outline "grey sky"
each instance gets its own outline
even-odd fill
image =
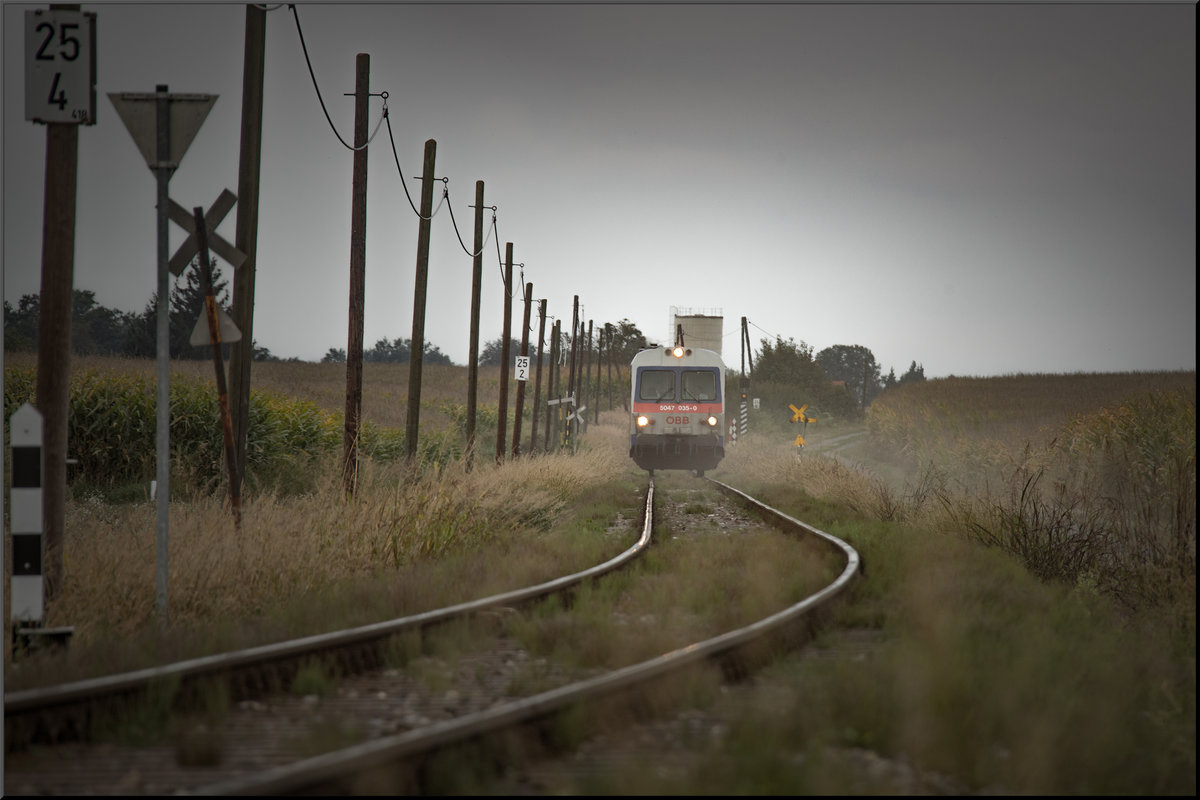
[[[751,342],[776,335],[812,345],[862,344],[899,375],[915,360],[928,376],[1196,368],[1196,6],[1179,4],[337,4],[298,4],[300,24],[322,96],[342,139],[352,140],[355,54],[371,55],[371,91],[385,91],[400,164],[415,200],[425,139],[437,141],[436,175],[445,177],[463,241],[471,245],[475,181],[482,180],[499,227],[485,254],[481,343],[502,335],[501,252],[512,241],[517,270],[569,329],[573,295],[596,324],[629,318],[653,339],[667,340],[671,306],[724,314],[726,363],[739,366],[741,316],[751,323]],[[107,98],[108,92],[150,92],[163,83],[173,92],[220,96],[170,183],[170,196],[186,208],[211,205],[223,188],[237,189],[244,5],[83,3],[98,15],[98,123],[81,129],[75,288],[91,289],[105,306],[140,312],[156,288],[155,180]],[[281,4],[267,15],[263,164],[254,339],[278,356],[316,360],[347,341],[352,155],[330,130],[311,82],[291,9]],[[4,298],[12,302],[39,289],[45,129],[24,119],[24,10],[46,6],[4,3]],[[410,337],[418,224],[402,189],[385,124],[371,145],[369,158],[365,343]],[[433,221],[425,338],[460,365],[467,360],[471,264],[443,207]],[[383,101],[372,99],[371,128],[379,121]],[[233,240],[233,212],[219,231]],[[184,238],[172,223],[171,253]]]

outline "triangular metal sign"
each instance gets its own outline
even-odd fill
[[[240,341],[241,333],[234,322],[220,305],[216,305],[220,343],[230,343]],[[207,312],[202,312],[190,336],[189,343],[194,346],[212,345],[208,322]]]
[[[165,94],[168,101],[169,146],[169,157],[167,163],[159,163],[157,151],[157,101],[160,95],[155,93],[108,93],[110,101],[132,136],[147,165],[153,170],[157,168],[177,168],[200,127],[217,99],[217,95],[195,94]]]

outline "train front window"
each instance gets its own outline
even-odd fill
[[[686,400],[707,401],[716,401],[718,397],[717,375],[714,371],[706,370],[702,371],[692,370],[685,370],[682,374],[682,398]]]
[[[658,402],[675,399],[675,374],[673,370],[664,370],[646,369],[641,371],[640,375],[638,399],[642,401]]]

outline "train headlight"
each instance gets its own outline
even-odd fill
[[[646,427],[649,423],[648,417],[644,415],[639,415],[636,420],[637,427],[642,428]]]
[[[676,358],[682,358],[685,351],[683,347],[677,346],[670,353]]]
[[[718,423],[717,417],[711,415],[706,420],[707,424],[711,427],[716,427]]]

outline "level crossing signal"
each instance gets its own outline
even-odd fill
[[[806,416],[805,411],[808,407],[807,403],[798,408],[794,404],[789,404],[789,408],[793,411],[791,422],[795,423],[797,422],[802,423],[806,426],[810,422],[817,422],[816,418]],[[794,442],[795,446],[799,447],[803,447],[806,443],[802,435],[798,434]]]

